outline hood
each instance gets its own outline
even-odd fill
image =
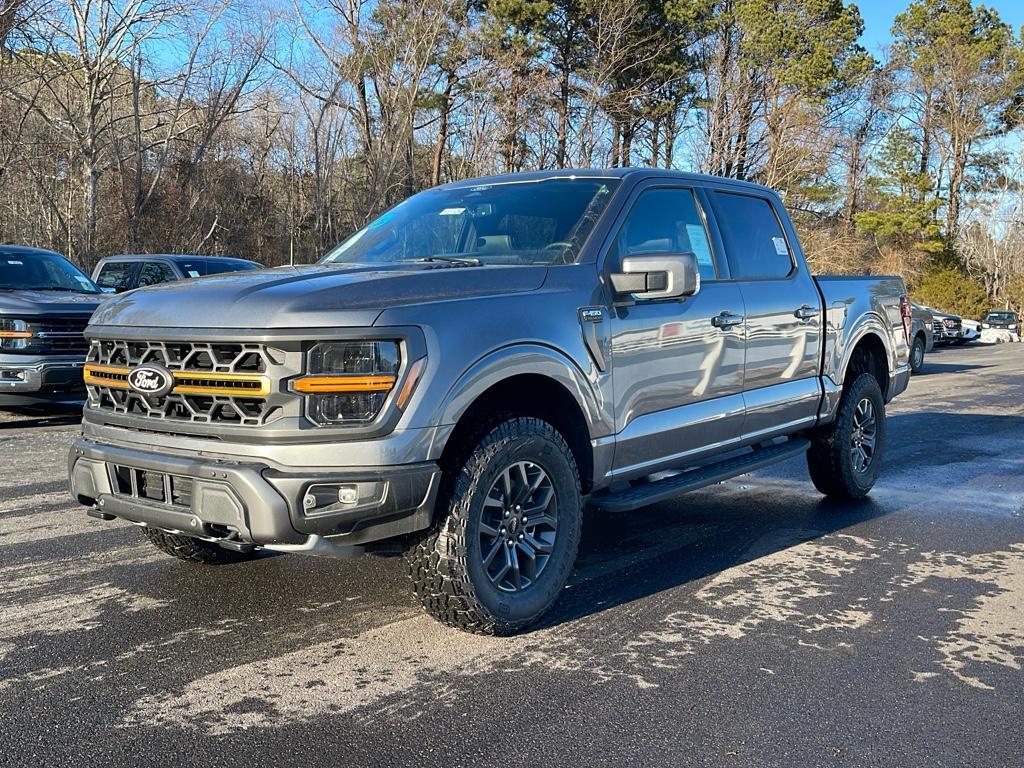
[[[42,290],[16,290],[0,290],[0,314],[9,315],[33,315],[66,313],[71,314],[81,314],[90,313],[98,307],[105,297],[99,294],[89,294]]]
[[[397,306],[530,291],[541,288],[548,270],[542,266],[501,266],[479,267],[432,262],[373,265],[318,265],[221,274],[138,289],[108,299],[92,318],[92,325],[206,328],[266,328],[369,327],[385,309]]]

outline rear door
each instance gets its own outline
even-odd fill
[[[617,435],[613,475],[632,477],[701,454],[738,439],[743,421],[743,369],[744,347],[743,308],[739,287],[728,279],[727,266],[706,222],[704,196],[699,188],[655,181],[640,184],[621,214],[604,259],[605,275],[617,271],[624,255],[694,252],[701,274],[701,287],[695,295],[681,299],[616,302],[610,307],[612,380]]]
[[[745,310],[747,343],[744,370],[745,440],[785,431],[814,422],[820,404],[821,386],[819,378],[822,353],[822,310],[820,294],[800,252],[797,238],[779,201],[770,193],[718,188],[708,192],[728,258],[731,275],[741,290]]]

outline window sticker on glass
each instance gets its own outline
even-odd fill
[[[465,207],[450,207],[444,209],[440,211],[439,215],[442,216],[458,215],[465,212]]]
[[[777,254],[783,256],[788,256],[788,248],[785,239],[781,237],[773,237],[772,240]]]
[[[200,276],[198,271],[189,269],[191,270],[187,270],[189,276],[195,278],[199,277]]]
[[[22,266],[25,262],[18,260],[7,260],[7,263],[10,265]]]

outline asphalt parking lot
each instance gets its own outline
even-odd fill
[[[514,639],[478,638],[442,628],[414,607],[398,558],[328,559],[276,555],[216,570],[186,566],[145,545],[133,525],[95,522],[71,502],[65,489],[65,453],[78,424],[74,416],[0,415],[0,759],[4,766],[75,765],[433,765],[1018,766],[1023,747],[1024,651],[1024,345],[943,349],[927,358],[924,372],[891,407],[887,466],[869,501],[836,506],[823,503],[807,480],[802,458],[624,518],[592,514],[586,518],[580,563],[562,599],[540,628]]]

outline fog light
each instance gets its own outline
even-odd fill
[[[357,486],[353,485],[344,485],[339,487],[338,492],[338,501],[343,504],[356,504],[359,500],[360,494]]]

